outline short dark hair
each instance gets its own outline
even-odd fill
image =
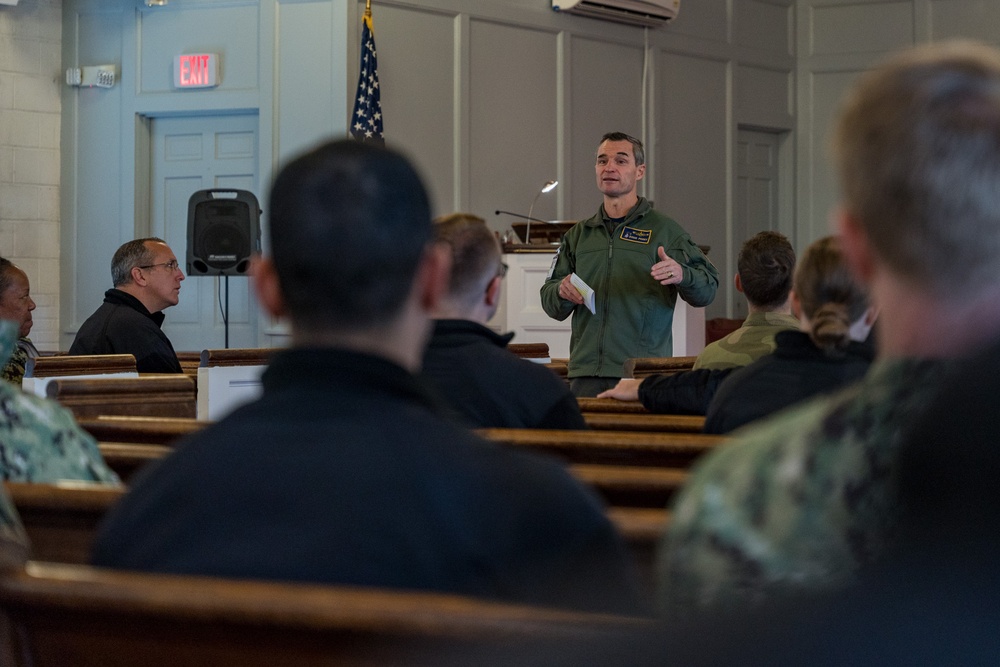
[[[418,265],[432,237],[429,197],[416,170],[403,155],[391,149],[349,140],[335,140],[324,144],[296,158],[282,169],[273,182],[269,202],[269,219],[272,256],[287,307],[296,326],[316,332],[354,330],[387,323],[397,316],[408,296]]]
[[[634,158],[636,166],[643,165],[645,160],[643,143],[638,139],[625,133],[616,131],[607,133],[604,135],[599,143],[607,141],[627,141],[632,145]]]
[[[783,234],[773,231],[762,231],[743,243],[738,258],[737,267],[744,294],[751,304],[762,309],[772,309],[780,306],[787,301],[792,284],[795,267],[795,253],[791,244]]]
[[[112,283],[115,288],[132,281],[131,274],[132,268],[151,264],[154,258],[154,254],[145,244],[149,242],[165,244],[165,240],[155,237],[147,237],[129,241],[118,248],[113,256],[111,264]]]
[[[434,220],[435,239],[450,246],[453,261],[449,285],[449,297],[459,303],[470,306],[480,300],[488,284],[500,272],[501,250],[495,235],[487,226],[485,220],[477,216],[465,213],[455,213]]]

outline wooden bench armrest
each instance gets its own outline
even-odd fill
[[[278,352],[281,348],[237,348],[235,349],[207,349],[202,351],[200,355],[200,367],[253,366],[267,365],[274,353]]]
[[[135,357],[130,354],[115,354],[113,355],[65,355],[29,358],[26,364],[26,377],[33,377],[37,378],[61,376],[124,373],[137,373]]]

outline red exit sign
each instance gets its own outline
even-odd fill
[[[186,54],[176,56],[174,64],[174,84],[176,88],[203,88],[214,87],[218,85],[218,54]]]

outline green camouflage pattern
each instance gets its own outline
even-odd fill
[[[104,463],[95,440],[78,426],[70,412],[55,402],[25,393],[18,387],[6,382],[0,382],[0,478],[11,481],[26,482],[54,482],[61,479],[120,483],[119,477]],[[12,321],[0,320],[0,358],[8,359],[16,345],[18,326]]]
[[[789,408],[766,420],[733,432],[734,442],[719,448],[700,462],[674,504],[671,524],[662,544],[660,562],[660,602],[669,616],[704,608],[727,609],[757,604],[784,594],[837,587],[849,582],[859,567],[876,559],[890,540],[897,515],[894,464],[903,426],[926,406],[948,362],[937,360],[893,360],[877,362],[863,381],[831,397],[823,397]]]
[[[769,312],[750,313],[740,328],[723,338],[708,345],[698,356],[692,368],[697,369],[722,369],[746,366],[757,359],[773,352],[776,346],[775,337],[777,333],[787,330],[799,330],[800,324],[797,318],[789,314]]]
[[[28,357],[27,349],[19,345],[16,345],[9,359],[0,372],[0,377],[4,380],[20,387],[25,374]]]

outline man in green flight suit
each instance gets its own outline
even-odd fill
[[[714,299],[719,281],[717,270],[678,222],[653,209],[648,200],[637,195],[637,184],[645,175],[644,149],[640,140],[620,132],[611,132],[603,137],[597,152],[596,171],[597,186],[603,195],[603,204],[594,216],[578,223],[564,235],[548,276],[540,291],[542,307],[549,316],[561,321],[573,314],[568,375],[574,396],[593,396],[614,386],[623,375],[622,364],[629,357],[664,357],[672,355],[672,319],[677,297],[694,306],[707,306]],[[572,276],[594,290],[593,313]]]

